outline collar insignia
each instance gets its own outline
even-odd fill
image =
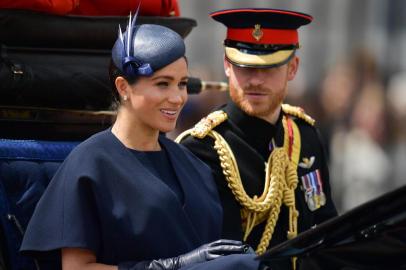
[[[305,169],[310,169],[313,165],[315,160],[315,156],[312,156],[309,158],[304,157],[302,160],[303,161],[299,163],[298,166]]]
[[[258,42],[263,36],[263,31],[261,30],[261,26],[260,24],[256,24],[254,29],[252,33],[252,35]]]

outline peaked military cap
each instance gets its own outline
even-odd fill
[[[159,25],[149,24],[135,25],[137,13],[132,20],[130,15],[130,18],[126,31],[123,34],[119,28],[119,36],[114,45],[112,52],[112,59],[115,65],[124,75],[129,77],[150,76],[156,71],[179,59],[185,55],[185,45],[181,36],[174,31],[166,27]]]
[[[210,14],[213,19],[224,24],[227,28],[227,35],[224,42],[226,59],[230,62],[238,66],[245,67],[255,67],[264,68],[280,66],[286,63],[293,57],[295,52],[299,47],[299,39],[297,30],[300,26],[308,24],[313,20],[312,16],[302,13],[276,9],[246,8],[242,9],[233,9],[216,11]]]

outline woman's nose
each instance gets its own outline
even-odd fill
[[[178,90],[170,94],[170,95],[168,99],[168,101],[174,104],[180,104],[184,103],[184,98],[182,94],[182,93],[178,92],[180,91]]]

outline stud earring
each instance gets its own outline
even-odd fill
[[[127,95],[124,95],[123,98],[124,102],[125,101],[128,99]]]

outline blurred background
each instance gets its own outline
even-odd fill
[[[257,0],[244,1],[230,0],[203,1],[199,0],[179,0],[181,16],[193,18],[197,21],[198,25],[186,39],[187,49],[191,75],[210,81],[226,81],[223,69],[223,48],[222,43],[226,31],[225,27],[209,18],[208,14],[216,10],[243,7],[262,7],[294,10],[310,14],[314,17],[314,21],[309,25],[302,27],[299,32],[301,45],[298,55],[301,60],[299,71],[294,81],[290,83],[287,102],[301,107],[315,119],[325,141],[325,146],[329,159],[331,184],[337,207],[342,212],[406,183],[406,1],[402,0],[302,0],[298,1],[288,0],[273,1]],[[205,92],[199,95],[191,96],[179,122],[178,130],[168,135],[173,138],[180,132],[191,127],[204,115],[227,101],[228,93]]]

